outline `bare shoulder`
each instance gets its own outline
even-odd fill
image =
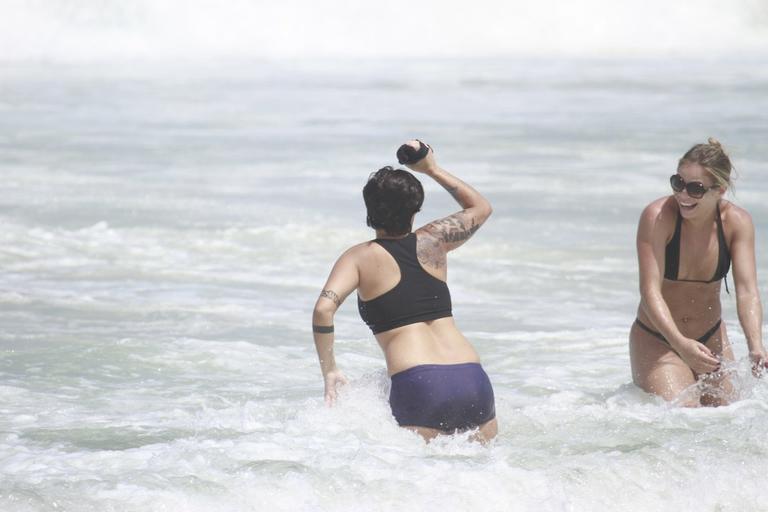
[[[349,265],[353,265],[357,266],[359,262],[364,261],[366,257],[370,255],[372,247],[376,244],[372,241],[366,241],[352,246],[345,250],[339,257],[336,264]]]
[[[664,233],[665,237],[671,236],[675,223],[678,214],[676,202],[673,196],[666,196],[653,201],[644,208],[640,217],[639,230],[647,234],[656,233]]]
[[[740,226],[752,226],[753,223],[751,214],[745,209],[727,200],[722,200],[720,204],[720,210],[722,219],[724,223],[731,224],[735,227]]]
[[[723,224],[723,228],[727,238],[730,233],[739,236],[750,235],[755,231],[751,214],[745,209],[727,200],[722,200],[720,204],[720,211]]]
[[[649,203],[643,210],[641,216],[641,220],[645,220],[655,222],[666,219],[672,219],[676,218],[677,210],[673,196],[664,196]]]

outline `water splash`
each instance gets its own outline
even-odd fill
[[[685,389],[672,403],[678,405],[693,403],[700,403],[722,405],[726,405],[753,397],[756,388],[761,384],[762,380],[752,372],[752,364],[747,356],[738,360],[732,361],[723,360],[718,371],[700,376],[697,382]]]

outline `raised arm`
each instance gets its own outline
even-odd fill
[[[730,249],[732,257],[733,269],[733,275],[736,291],[737,309],[739,320],[746,338],[750,357],[756,371],[760,365],[768,368],[768,359],[762,340],[762,322],[763,312],[757,282],[755,255],[755,243],[754,226],[750,215],[744,210],[731,206],[730,214],[736,222],[731,223],[735,226]]]
[[[641,216],[638,228],[637,239],[641,302],[641,307],[659,331],[689,367],[698,373],[712,372],[718,367],[719,361],[707,347],[695,340],[684,337],[675,324],[670,310],[662,294],[663,270],[665,263],[665,247],[666,241],[664,219],[666,212],[663,202],[657,201],[646,207]]]
[[[434,153],[430,147],[426,156],[417,162],[406,165],[413,171],[425,174],[430,177],[447,190],[462,208],[462,210],[443,218],[431,222],[416,230],[432,239],[444,253],[452,250],[460,246],[474,234],[493,212],[488,200],[472,187],[438,165],[434,157]],[[419,141],[409,141],[408,144],[415,148],[419,147]]]
[[[354,248],[344,253],[336,262],[317,300],[313,311],[312,324],[314,341],[324,381],[324,394],[326,402],[330,405],[337,399],[337,386],[348,383],[341,371],[337,368],[333,348],[335,338],[333,320],[338,308],[348,295],[358,287],[358,268],[353,254]]]

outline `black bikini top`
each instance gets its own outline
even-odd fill
[[[375,334],[410,324],[452,316],[452,307],[450,293],[446,283],[425,271],[418,260],[416,253],[417,239],[415,233],[410,233],[406,237],[398,239],[379,239],[373,240],[383,247],[396,261],[400,270],[400,280],[395,287],[373,299],[364,302],[358,295],[358,309],[361,317]]]
[[[700,280],[678,279],[680,252],[682,217],[678,210],[678,213],[674,235],[666,246],[665,269],[664,277],[669,280],[711,283],[719,280],[725,278],[730,268],[731,258],[726,242],[718,203],[716,219],[718,242],[718,263],[713,277],[707,281]]]

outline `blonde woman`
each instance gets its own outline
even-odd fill
[[[680,401],[685,406],[719,405],[727,402],[728,382],[717,373],[721,361],[734,359],[721,313],[720,291],[731,267],[736,296],[738,317],[747,341],[749,354],[756,372],[765,367],[768,360],[762,341],[762,308],[757,285],[753,223],[748,211],[722,198],[731,184],[731,161],[718,141],[711,139],[706,143],[694,145],[678,162],[677,171],[669,178],[673,194],[654,201],[645,208],[640,217],[637,240],[641,300],[635,321],[630,332],[630,352],[633,381],[644,390],[672,401],[701,376],[706,376],[715,391],[693,398],[686,396]]]

